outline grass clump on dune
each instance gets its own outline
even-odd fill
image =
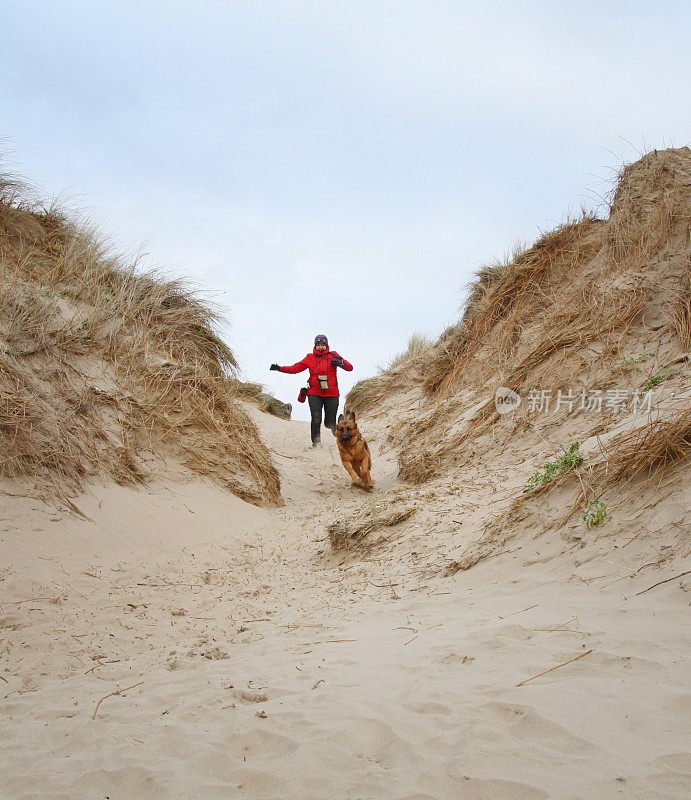
[[[635,481],[640,478],[660,478],[673,468],[688,462],[691,457],[691,408],[687,408],[666,417],[653,420],[614,440],[604,448],[604,459],[596,471],[596,475],[607,488]]]
[[[374,508],[360,512],[353,516],[339,519],[329,524],[327,531],[332,550],[348,550],[371,547],[373,543],[369,538],[370,533],[386,528],[395,526],[412,516],[418,509],[414,506],[408,506],[394,505],[386,508]]]
[[[257,406],[261,411],[283,419],[291,419],[292,405],[289,403],[284,403],[265,391],[265,387],[260,383],[242,382],[231,376],[228,380],[230,388],[236,397]]]
[[[394,391],[403,388],[406,384],[420,379],[424,368],[425,360],[433,343],[431,339],[420,333],[414,333],[409,339],[406,349],[393,357],[386,368],[374,377],[357,382],[346,396],[345,406],[360,414],[375,409]]]
[[[257,504],[279,499],[279,478],[258,432],[237,403],[226,379],[238,369],[234,354],[218,334],[219,314],[179,280],[169,280],[154,272],[141,273],[136,264],[111,254],[91,229],[66,213],[31,202],[18,182],[0,178],[0,477],[32,479],[38,491],[52,496],[79,491],[90,476],[109,475],[121,483],[144,481],[148,473],[144,460],[152,463],[172,457],[196,473],[207,475],[237,495]]]
[[[443,334],[429,362],[424,384],[425,392],[445,394],[460,376],[467,376],[476,369],[477,355],[504,361],[511,355],[526,325],[549,304],[549,300],[543,288],[566,263],[577,267],[593,257],[599,246],[595,235],[603,223],[592,215],[584,214],[580,219],[568,221],[551,232],[544,235],[528,249],[514,249],[513,259],[494,263],[480,269],[470,289],[461,321]],[[492,352],[485,352],[490,345]]]
[[[680,285],[675,294],[670,311],[670,327],[675,335],[681,350],[685,352],[691,351],[691,260],[687,260],[685,270],[680,281]]]
[[[416,332],[409,338],[406,349],[393,357],[388,366],[387,369],[391,370],[399,367],[409,361],[416,358],[429,350],[433,343],[432,339],[420,333]]]

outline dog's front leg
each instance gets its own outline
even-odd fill
[[[352,479],[354,484],[360,484],[361,480],[355,471],[351,463],[344,461],[343,464],[344,467]]]
[[[361,480],[365,487],[369,489],[373,488],[373,484],[370,472],[368,466],[365,462],[362,462],[360,466]]]

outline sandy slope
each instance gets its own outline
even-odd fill
[[[691,795],[688,576],[635,594],[689,567],[660,557],[676,542],[679,530],[644,531],[625,548],[603,537],[585,546],[551,534],[447,579],[432,567],[449,561],[471,521],[489,513],[498,496],[481,476],[427,493],[419,511],[363,558],[333,555],[325,538],[327,523],[351,511],[383,504],[395,491],[395,467],[379,451],[376,424],[371,423],[377,490],[370,496],[350,487],[331,438],[317,451],[307,447],[308,425],[262,416],[262,432],[281,468],[285,506],[271,512],[255,508],[202,482],[154,485],[147,491],[96,485],[77,504],[91,522],[45,508],[31,499],[0,494],[0,797],[5,798],[384,798],[679,798]],[[583,658],[519,687],[516,683],[589,651]],[[105,699],[92,720],[99,698],[141,681],[135,689]]]

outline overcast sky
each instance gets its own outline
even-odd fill
[[[442,0],[155,2],[32,2],[4,2],[0,11],[0,135],[10,156],[4,164],[36,185],[44,196],[61,195],[69,205],[84,209],[121,250],[146,249],[145,264],[192,278],[227,309],[226,337],[237,353],[246,379],[261,381],[305,418],[294,398],[305,377],[268,373],[269,363],[292,364],[310,350],[315,333],[327,333],[331,346],[356,365],[353,374],[342,373],[341,393],[390,359],[416,330],[435,337],[457,318],[464,287],[480,264],[501,256],[519,239],[530,241],[584,204],[594,208],[608,189],[612,169],[637,158],[637,150],[690,143],[690,5],[685,2],[446,2]]]

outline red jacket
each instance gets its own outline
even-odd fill
[[[300,361],[290,366],[279,367],[281,373],[295,374],[309,368],[308,394],[324,397],[330,397],[339,396],[339,392],[337,380],[337,368],[331,365],[331,360],[335,358],[342,358],[336,351],[327,351],[322,354],[317,352],[315,347],[312,353],[308,354]],[[318,375],[327,375],[328,389],[320,389]],[[352,371],[353,367],[349,362],[343,359],[342,370]]]

